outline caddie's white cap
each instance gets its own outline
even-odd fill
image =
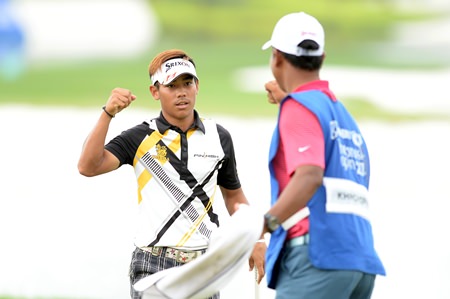
[[[163,63],[160,68],[151,77],[152,82],[153,86],[157,81],[161,84],[166,85],[170,83],[174,80],[179,76],[183,74],[190,74],[199,80],[196,72],[195,66],[188,60],[180,58],[174,58],[176,59],[171,59]]]
[[[262,49],[265,50],[271,47],[275,48],[280,51],[285,53],[297,56],[321,56],[324,52],[325,38],[324,29],[317,19],[310,15],[303,12],[298,12],[285,15],[277,22],[274,28],[271,39],[262,46]],[[309,50],[299,47],[299,44],[305,40],[310,40],[314,41],[319,45],[319,49],[315,50]]]

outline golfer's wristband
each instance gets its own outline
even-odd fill
[[[265,239],[260,239],[255,242],[257,243],[265,243]]]
[[[109,117],[114,118],[115,116],[111,114],[106,110],[106,106],[103,106],[102,108],[103,110]]]

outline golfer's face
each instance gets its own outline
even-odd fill
[[[166,85],[160,85],[159,90],[159,96],[161,103],[162,110],[167,113],[176,118],[182,118],[192,113],[195,105],[196,98],[198,91],[198,83],[195,81],[193,76],[188,74],[183,74],[170,83]]]

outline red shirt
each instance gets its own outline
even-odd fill
[[[287,98],[281,107],[279,122],[279,127],[280,137],[279,148],[273,162],[274,171],[279,184],[280,195],[285,188],[294,172],[299,166],[306,165],[314,165],[325,169],[325,142],[321,126],[315,114],[314,114],[304,106],[291,98]],[[313,90],[320,90],[329,96],[331,100],[336,101],[334,94],[329,89],[328,81],[316,80],[300,86],[294,92]],[[289,229],[287,239],[289,239],[306,234],[309,230],[309,218],[305,218]]]

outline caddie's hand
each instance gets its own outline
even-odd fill
[[[279,104],[283,98],[284,99],[287,95],[287,93],[282,90],[279,86],[275,79],[273,80],[268,82],[264,85],[267,92],[268,102],[272,104]]]
[[[130,90],[122,88],[117,88],[113,89],[107,102],[105,108],[108,113],[114,116],[121,111],[129,106],[136,98],[137,97],[133,94],[132,94]]]
[[[265,242],[257,242],[254,247],[252,254],[249,260],[249,271],[252,271],[256,266],[257,276],[256,280],[258,284],[259,284],[265,275],[265,256],[267,248]]]

